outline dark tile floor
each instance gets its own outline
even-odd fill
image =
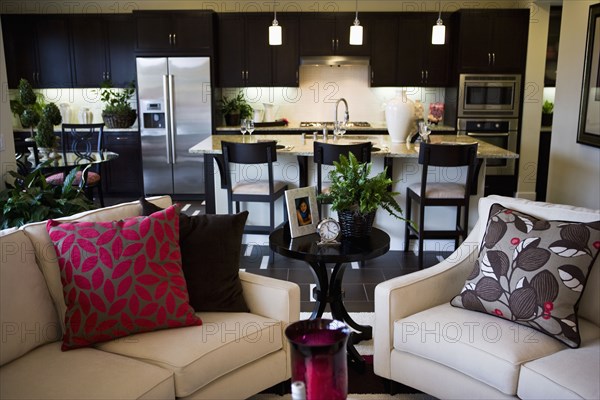
[[[375,259],[369,260],[363,265],[359,263],[352,263],[346,267],[343,281],[344,301],[348,312],[374,312],[374,291],[376,285],[388,279],[418,271],[417,257],[413,252],[391,251],[386,254]],[[312,311],[314,306],[311,295],[315,280],[308,265],[303,261],[291,259],[275,253],[272,264],[270,259],[271,253],[267,246],[249,245],[242,245],[240,269],[256,274],[294,282],[301,287],[301,311],[306,312]],[[195,201],[190,202],[180,201],[182,205],[182,211],[189,215],[195,215],[204,213],[204,208],[201,202]],[[437,263],[451,254],[449,253],[425,252],[424,257],[424,266],[428,267]],[[105,206],[138,199],[124,196],[125,197],[105,197]]]

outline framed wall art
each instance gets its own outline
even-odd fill
[[[590,6],[587,35],[582,94],[581,101],[577,142],[591,146],[600,147],[600,3]]]
[[[310,234],[315,233],[319,219],[319,211],[316,198],[316,186],[287,190],[285,196],[291,237],[293,238]]]

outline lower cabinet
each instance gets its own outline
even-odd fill
[[[115,153],[120,154],[118,158],[105,163],[103,167],[102,177],[104,193],[111,194],[129,194],[142,195],[143,189],[143,181],[140,137],[138,132],[124,131],[105,131],[104,148]]]

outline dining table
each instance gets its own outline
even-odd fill
[[[394,171],[394,162],[400,160],[408,160],[412,159],[415,163],[418,158],[420,142],[412,143],[408,142],[394,143],[388,134],[379,134],[357,135],[347,134],[340,136],[316,134],[299,134],[295,135],[283,134],[226,135],[214,134],[189,149],[190,153],[203,154],[204,158],[205,193],[206,214],[216,214],[215,182],[216,164],[221,178],[220,183],[221,188],[225,187],[221,146],[222,141],[241,143],[254,143],[262,141],[275,141],[277,145],[277,155],[296,156],[298,172],[297,182],[289,182],[303,188],[309,185],[309,160],[313,155],[314,141],[338,144],[351,144],[369,141],[372,143],[372,158],[376,159],[381,158],[388,176],[393,179],[397,176]],[[486,142],[466,136],[450,135],[429,135],[430,143],[448,143],[459,144],[478,143],[478,166],[480,167],[485,159],[516,159],[520,155]]]

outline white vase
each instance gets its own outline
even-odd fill
[[[81,124],[91,124],[93,120],[93,116],[92,111],[85,107],[80,109],[78,117],[80,125]]]
[[[412,123],[414,119],[414,103],[410,100],[408,98],[405,90],[398,90],[396,97],[387,102],[385,109],[385,114],[387,126],[387,129],[393,143],[404,143],[407,137]]]

